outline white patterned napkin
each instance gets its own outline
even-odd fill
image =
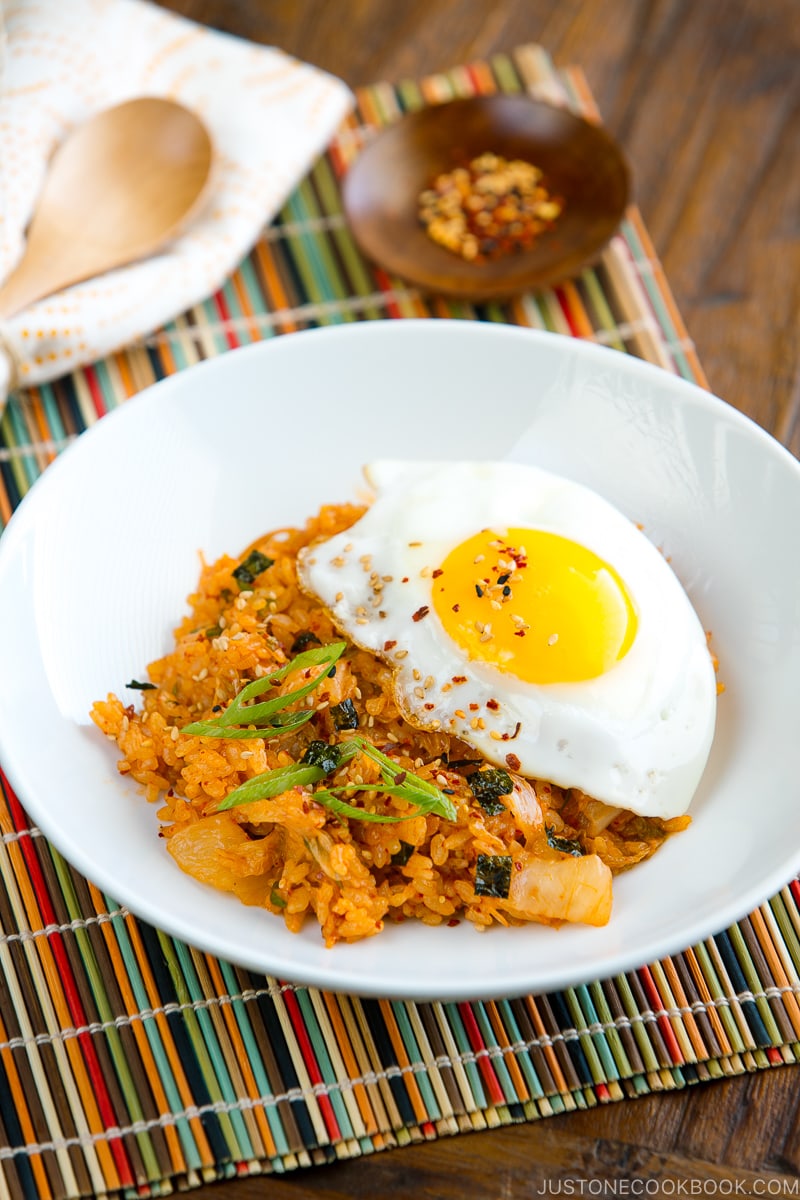
[[[219,288],[323,149],[353,102],[343,82],[274,48],[255,45],[182,19],[143,0],[7,0],[4,10],[6,34],[0,82],[0,279],[6,279],[24,251],[24,231],[35,207],[49,157],[70,129],[103,109],[141,95],[166,97],[183,103],[204,119],[214,143],[215,159],[207,201],[186,231],[156,256],[70,288],[33,305],[0,324],[0,409],[8,386],[38,384],[101,357],[159,327]]]

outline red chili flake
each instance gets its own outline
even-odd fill
[[[516,859],[513,864],[515,870],[520,871],[522,868],[522,863],[520,859]]]
[[[432,578],[438,578],[443,574],[443,570],[440,567],[432,571]]]
[[[469,706],[470,711],[478,711],[479,707],[480,707],[478,704],[474,703],[470,703]]]
[[[430,610],[428,606],[423,605],[412,615],[412,619],[414,622],[418,622],[426,616],[427,616]]]
[[[523,637],[527,634],[524,630],[518,630],[514,632],[514,636]]]
[[[529,249],[543,232],[553,226],[564,206],[563,200],[550,194],[538,166],[521,159],[509,159],[488,150],[433,178],[418,199],[418,217],[431,240],[468,261],[481,262]]]
[[[403,577],[401,581],[403,583],[405,583],[409,581],[409,577]]]
[[[497,700],[491,697],[486,703],[486,707],[493,711],[499,709],[499,704]]]
[[[383,646],[384,651],[388,651],[394,648],[397,644],[396,640],[387,640]]]
[[[514,753],[510,753],[505,756],[506,765],[513,771],[519,771],[521,764],[520,760]]]
[[[455,684],[462,684],[467,682],[467,677],[462,675],[457,676],[453,676],[451,681]]]
[[[452,611],[456,613],[460,611],[460,604],[457,603],[452,606]]]
[[[460,925],[460,920],[456,918],[451,918],[447,923],[447,927],[453,928]]]
[[[426,703],[424,706],[425,710],[430,711],[434,710],[435,706],[433,703]]]

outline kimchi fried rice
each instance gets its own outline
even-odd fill
[[[297,585],[297,556],[302,547],[350,527],[364,511],[354,505],[326,506],[301,529],[282,529],[266,534],[240,555],[205,564],[170,653],[149,665],[148,681],[128,683],[141,694],[139,707],[110,695],[91,709],[94,722],[119,748],[118,770],[141,784],[148,800],[160,804],[161,835],[179,867],[194,878],[281,917],[294,933],[313,915],[327,946],[375,935],[390,921],[418,920],[430,925],[454,925],[465,919],[478,929],[533,921],[557,925],[567,920],[604,925],[611,915],[611,877],[650,856],[668,835],[686,827],[690,818],[652,819],[610,807],[580,792],[521,776],[513,753],[502,770],[485,762],[470,746],[445,733],[421,730],[406,722],[393,697],[390,666],[342,637],[325,609]],[[242,703],[241,690],[262,680],[268,727],[250,720],[256,709]]]

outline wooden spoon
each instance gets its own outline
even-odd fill
[[[0,290],[0,317],[6,317],[63,288],[145,256],[170,239],[198,203],[210,172],[212,157],[211,139],[199,118],[174,101],[147,96],[109,108],[77,128],[55,151],[27,236],[27,246],[20,262]]]

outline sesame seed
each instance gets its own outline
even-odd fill
[[[408,650],[398,650],[395,656],[398,659],[404,659],[408,654]]]
[[[337,603],[341,601],[344,597],[344,593],[342,592],[338,592],[335,596],[335,600]]]
[[[498,741],[502,740],[502,734],[497,731],[493,729],[494,730],[490,730],[490,737],[494,740]]]
[[[353,544],[350,542],[343,547],[345,553],[351,552],[353,549]]]
[[[337,556],[331,559],[331,564],[338,568],[344,567],[345,563],[344,558],[340,556]]]
[[[417,687],[413,689],[413,693],[416,697],[420,699],[424,699],[425,694],[423,689],[421,687]]]
[[[429,675],[425,679],[423,683],[423,687],[427,690],[434,686],[434,680],[433,676]]]
[[[558,640],[558,634],[553,633],[548,639],[548,646],[552,646],[556,644]]]
[[[461,709],[454,710],[454,715],[460,719],[466,719],[466,713]]]
[[[474,558],[473,563],[477,564],[485,560],[485,555],[481,554]]]
[[[418,669],[414,668],[412,673],[415,681],[420,681],[422,677],[421,673]]]
[[[436,719],[431,722],[430,727],[433,730],[438,730],[441,726],[441,720]]]
[[[356,619],[356,624],[361,625],[365,625],[369,623],[368,618],[364,617],[360,617]]]

